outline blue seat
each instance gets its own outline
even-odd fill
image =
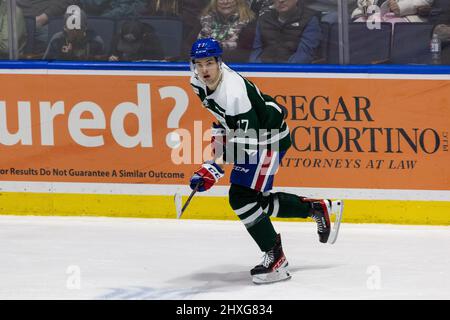
[[[88,17],[88,28],[93,30],[103,39],[105,48],[105,53],[108,55],[111,49],[112,40],[116,30],[115,27],[116,24],[114,19],[107,18],[101,17]]]
[[[44,38],[42,33],[40,32],[45,33],[45,27],[42,27],[42,30],[38,30],[41,28],[36,28],[36,22],[35,17],[25,17],[25,24],[27,35],[27,39],[26,44],[24,49],[24,53],[27,57],[29,59],[41,58],[46,49],[48,40]]]
[[[395,64],[427,64],[431,62],[430,47],[430,43],[432,35],[433,25],[431,24],[418,22],[420,23],[396,23],[394,29],[394,34],[392,46],[391,62]]]
[[[389,61],[392,35],[392,25],[389,23],[380,23],[380,29],[369,29],[365,23],[359,22],[353,22],[348,24],[349,30],[349,64],[372,64],[385,63]],[[328,49],[328,63],[333,64],[339,64],[339,24],[331,24],[330,31]]]
[[[450,1],[448,0],[434,0],[433,3],[432,7],[435,8],[442,9],[442,11],[449,11],[450,9]]]
[[[26,54],[30,54],[34,53],[34,36],[36,28],[36,22],[35,18],[26,17],[25,19],[27,36],[27,42],[24,50]]]
[[[52,39],[53,35],[61,31],[63,31],[64,23],[64,18],[62,17],[53,17],[49,20],[48,27],[48,37],[49,41]]]
[[[88,17],[88,29],[95,30],[96,34],[100,36],[104,42],[105,50],[105,54],[109,54],[111,48],[111,44],[113,36],[115,32],[115,20],[113,19],[101,17]],[[51,39],[54,34],[63,30],[64,24],[64,17],[59,17],[57,18],[52,18],[49,22],[48,28],[49,40]]]
[[[162,48],[164,52],[164,56],[168,58],[176,58],[181,56],[182,44],[183,25],[181,19],[176,18],[164,17],[139,17],[139,21],[150,25],[154,28],[155,32],[160,40]],[[117,31],[120,30],[121,25],[125,20],[119,20],[117,24]]]

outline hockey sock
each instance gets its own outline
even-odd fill
[[[254,225],[246,229],[250,234],[259,247],[261,251],[266,252],[270,250],[274,246],[276,242],[276,238],[277,234],[275,230],[269,217],[265,216],[264,218]]]
[[[232,183],[229,193],[229,201],[232,208],[244,224],[247,230],[262,251],[266,252],[272,248],[275,244],[277,234],[268,215],[263,210],[258,200],[258,192],[249,188],[233,184]]]
[[[282,192],[275,193],[270,193],[269,195],[265,195],[261,193],[259,197],[259,201],[264,210],[268,215],[281,218],[305,218],[310,217],[311,203],[307,202],[302,202],[300,197],[296,195]]]

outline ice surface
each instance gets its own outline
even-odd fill
[[[375,225],[342,224],[339,237],[335,245],[319,244],[315,223],[274,222],[277,231],[281,232],[284,248],[293,278],[283,283],[258,286],[251,282],[249,270],[260,261],[261,254],[240,221],[218,221],[70,217],[30,217],[0,216],[0,299],[245,299],[450,299],[450,227]]]

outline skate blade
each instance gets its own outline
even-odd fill
[[[327,243],[329,244],[333,244],[336,242],[338,235],[343,214],[344,203],[343,200],[333,200],[335,201],[332,201],[331,209],[332,207],[331,214],[335,216],[335,220],[332,226],[329,237]]]
[[[276,282],[285,281],[291,279],[291,275],[286,265],[285,267],[281,267],[275,271],[270,273],[264,274],[258,274],[253,276],[252,279],[253,283],[257,284],[258,285],[275,283]]]

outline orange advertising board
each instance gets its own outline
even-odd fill
[[[96,182],[101,183],[163,184],[187,184],[189,177],[202,161],[207,160],[209,140],[208,133],[213,118],[206,111],[190,87],[188,74],[166,75],[162,73],[126,74],[99,72],[60,74],[0,74],[0,181]],[[450,190],[450,154],[448,148],[450,121],[450,80],[437,80],[364,77],[279,77],[248,74],[249,78],[257,84],[262,91],[273,96],[288,113],[287,121],[292,133],[293,145],[285,157],[275,180],[275,186],[296,187],[428,190]],[[220,184],[224,185],[228,183],[224,178]]]

